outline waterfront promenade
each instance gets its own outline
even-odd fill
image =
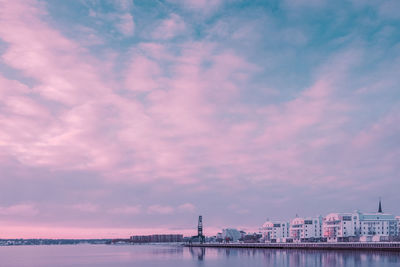
[[[187,244],[184,246],[193,247],[199,247],[222,248],[246,248],[269,249],[300,249],[333,250],[363,250],[386,251],[393,251],[400,252],[400,242],[370,242],[366,243],[354,242],[345,242],[343,243],[207,243],[201,244],[197,243]]]

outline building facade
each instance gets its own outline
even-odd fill
[[[320,240],[322,236],[322,216],[317,216],[319,217],[297,218],[293,219],[290,224],[289,233],[290,238],[292,238],[294,242],[311,242]]]
[[[350,213],[331,213],[326,216],[323,221],[323,235],[327,240],[329,242],[356,241],[381,241],[390,240],[390,238],[398,235],[399,231],[399,223],[394,215],[385,213],[382,210],[381,203],[379,203],[378,212],[372,213],[364,213],[357,211]]]
[[[359,211],[354,213],[331,213],[324,217],[323,222],[323,237],[327,239],[328,242],[333,242],[344,241],[348,240],[352,237],[360,236],[360,215]]]
[[[359,241],[363,242],[374,241],[391,241],[400,240],[400,216],[395,216],[392,214],[384,213],[382,209],[381,200],[379,203],[378,212],[366,213],[358,211],[346,213],[331,213],[322,218],[323,216],[303,218],[295,218],[290,223],[282,221],[266,221],[260,229],[262,233],[264,242],[316,242],[320,241],[335,242],[355,242]]]
[[[261,233],[262,233],[264,242],[285,242],[289,237],[289,230],[290,226],[289,222],[281,221],[277,221],[271,222],[273,221],[266,221],[260,229]]]
[[[398,232],[398,223],[394,215],[390,214],[380,213],[361,213],[360,220],[360,230],[361,236],[396,236]]]

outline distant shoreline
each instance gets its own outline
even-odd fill
[[[128,239],[25,239],[19,238],[17,239],[0,239],[0,247],[9,246],[29,246],[52,245],[109,245],[171,245],[184,246],[185,242],[132,242]]]
[[[99,244],[106,244],[111,243],[112,239],[37,239],[31,238],[33,239],[12,238],[14,239],[0,239],[0,247],[3,246],[13,246],[34,245],[67,245],[88,244],[96,245]]]

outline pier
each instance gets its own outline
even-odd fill
[[[266,249],[299,249],[322,250],[358,250],[385,251],[391,251],[400,252],[400,242],[370,242],[366,243],[354,242],[346,242],[342,243],[202,243],[204,244],[197,243],[187,244],[184,246],[191,247],[218,248],[243,248]]]

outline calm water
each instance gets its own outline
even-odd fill
[[[60,267],[73,266],[110,266],[114,267],[127,266],[139,266],[143,267],[150,266],[164,266],[168,267],[183,266],[289,266],[305,266],[309,267],[320,266],[400,266],[400,253],[378,252],[322,251],[278,250],[245,249],[189,248],[169,246],[146,246],[142,245],[126,246],[86,245],[68,245],[64,246],[22,246],[0,247],[0,266],[16,266],[20,267],[31,266],[45,267],[54,266]]]

